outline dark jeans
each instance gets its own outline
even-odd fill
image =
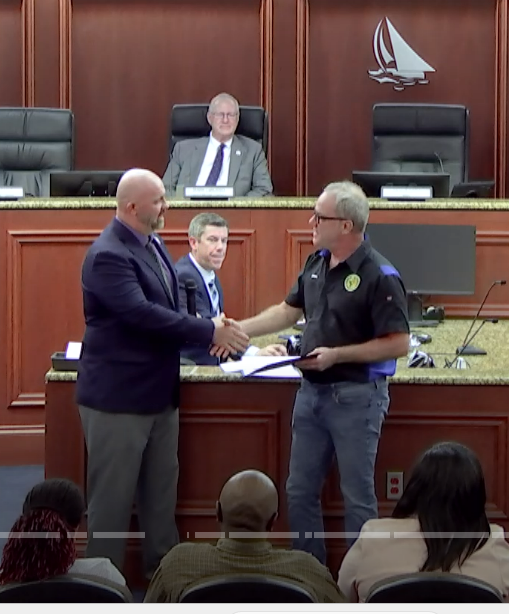
[[[348,546],[354,542],[363,524],[369,519],[376,518],[378,513],[374,484],[374,470],[377,451],[382,425],[389,406],[388,384],[384,377],[369,383],[342,382],[331,384],[312,384],[304,379],[295,399],[292,422],[292,439],[289,474],[286,485],[290,530],[299,535],[293,539],[293,547],[311,553],[322,563],[326,563],[326,555],[321,500],[322,489],[335,455],[337,460],[340,477],[340,486],[345,508],[345,529]]]

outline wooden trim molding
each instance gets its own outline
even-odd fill
[[[23,106],[30,107],[35,106],[35,0],[23,0],[21,8],[22,22],[22,96]]]
[[[45,424],[38,424],[34,425],[4,425],[0,426],[0,466],[33,465],[43,465],[45,456],[44,448],[45,428]]]
[[[508,0],[498,0],[496,5],[495,26],[495,129],[494,141],[495,181],[495,198],[504,198],[506,194],[507,178],[507,129],[508,97],[507,93],[508,81],[508,55],[509,51],[508,36]]]
[[[309,0],[297,0],[296,6],[297,14],[297,55],[296,70],[297,74],[296,85],[297,94],[296,97],[297,104],[296,123],[297,138],[296,143],[296,172],[297,196],[303,196],[307,194],[307,139],[308,83],[309,35]]]
[[[59,0],[59,94],[59,104],[60,108],[71,108],[71,23],[72,9],[71,0]]]
[[[273,23],[274,7],[273,0],[262,0],[260,7],[260,17],[261,51],[260,55],[261,61],[261,67],[260,76],[261,80],[260,89],[260,94],[261,106],[267,111],[268,115],[269,128],[268,135],[268,149],[267,153],[269,172],[271,171],[272,133],[271,127],[273,92],[272,88],[273,78]]]

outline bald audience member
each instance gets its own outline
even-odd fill
[[[179,540],[174,518],[177,493],[178,464],[177,451],[179,424],[179,377],[180,349],[187,342],[208,348],[215,341],[233,351],[245,351],[249,339],[229,321],[219,318],[201,319],[179,312],[177,276],[170,256],[156,230],[162,229],[167,208],[163,183],[153,172],[134,168],[122,176],[117,189],[117,209],[115,217],[87,251],[82,270],[82,284],[85,322],[86,326],[76,388],[76,395],[88,453],[87,480],[88,514],[88,536],[87,557],[108,557],[121,570],[124,562],[126,534],[129,530],[134,499],[137,494],[139,528],[146,536],[141,540],[145,575],[150,579],[162,558]]]
[[[327,603],[345,601],[327,568],[320,563],[311,555],[305,552],[273,548],[267,538],[278,515],[278,493],[272,480],[262,472],[250,470],[233,475],[224,485],[217,503],[217,516],[223,536],[214,544],[186,542],[175,547],[164,557],[151,582],[144,602],[178,602],[187,587],[212,578],[235,576],[242,574],[254,574],[290,582],[308,591],[317,602]]]

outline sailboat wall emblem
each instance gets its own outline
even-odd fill
[[[417,84],[426,84],[430,81],[426,78],[426,72],[435,72],[435,69],[422,59],[408,44],[399,33],[389,19],[385,17],[378,24],[373,37],[373,51],[380,70],[368,70],[368,76],[380,83],[392,83],[395,90],[400,91],[405,89],[405,87]]]

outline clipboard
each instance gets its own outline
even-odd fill
[[[258,367],[247,373],[244,372],[244,376],[247,377],[265,371],[290,365],[298,367],[299,362],[306,360],[312,360],[318,357],[314,355],[312,356],[294,356],[285,358],[281,360],[277,358],[272,362],[268,364]]]

